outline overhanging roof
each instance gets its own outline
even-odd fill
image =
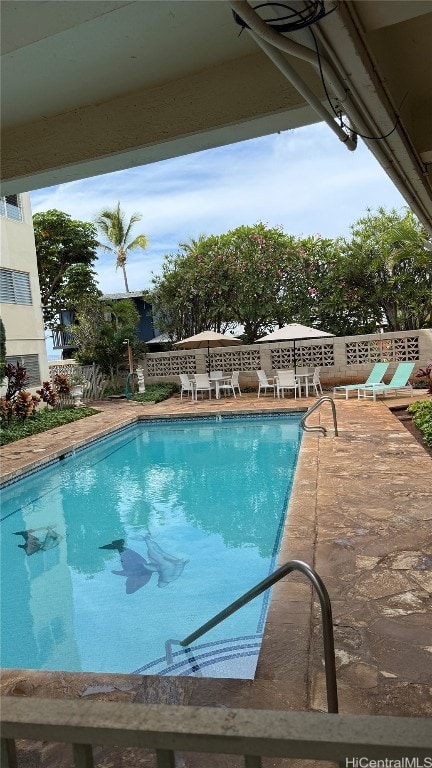
[[[99,0],[10,0],[2,3],[2,194],[9,194],[121,169],[314,122],[321,119],[293,84],[285,78],[246,30],[243,34],[233,20],[230,5],[222,0],[126,0],[122,2]],[[347,93],[347,101],[340,108],[350,107],[366,135],[376,137],[393,131],[386,139],[365,140],[413,209],[432,233],[432,90],[429,77],[432,70],[432,0],[356,0],[340,3],[330,15],[313,26],[325,65],[337,76],[340,94]],[[321,105],[329,108],[317,66],[284,51],[280,53]],[[309,30],[284,35],[312,53],[314,48]]]

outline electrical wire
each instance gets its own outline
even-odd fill
[[[339,3],[327,12],[323,0],[310,0],[309,4],[303,9],[296,9],[285,2],[264,2],[252,7],[255,12],[260,8],[279,7],[290,12],[284,16],[265,19],[259,14],[257,14],[266,24],[280,34],[284,32],[293,32],[308,28],[312,36],[316,52],[320,77],[327,101],[333,113],[340,123],[341,128],[366,140],[377,141],[386,139],[395,131],[400,121],[400,117],[396,114],[396,121],[388,133],[378,136],[369,136],[358,132],[352,126],[345,123],[342,116],[342,112],[335,109],[325,81],[318,42],[311,26],[332,13],[338,8]],[[245,21],[233,10],[232,12],[235,22],[242,27],[240,34],[245,28],[249,28]]]
[[[331,109],[340,122],[341,127],[352,132],[354,131],[360,138],[377,141],[388,138],[396,129],[400,121],[399,115],[396,115],[396,120],[393,126],[389,132],[380,136],[370,136],[357,132],[353,127],[346,124],[342,118],[342,113],[337,111],[334,107],[326,85],[321,62],[321,57],[317,39],[312,29],[309,29],[313,39],[317,55],[319,72],[324,91],[329,105]],[[400,107],[407,96],[405,96],[401,103]]]
[[[274,18],[264,19],[258,14],[266,24],[280,33],[297,31],[305,28],[315,23],[323,18],[333,12],[334,8],[329,11],[325,10],[324,0],[310,0],[304,9],[298,10],[283,2],[264,2],[252,7],[255,12],[261,8],[278,7],[290,12],[282,16],[275,16]],[[233,10],[232,12],[235,22],[244,29],[249,27],[241,17]]]

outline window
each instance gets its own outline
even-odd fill
[[[25,304],[32,305],[29,273],[16,271],[2,268],[0,271],[0,301],[4,303]]]
[[[14,220],[21,221],[23,220],[22,210],[20,196],[18,195],[9,195],[0,197],[0,215]]]
[[[6,356],[5,362],[16,366],[17,362],[18,362],[26,369],[29,380],[28,386],[33,387],[40,386],[41,382],[38,354],[30,354],[28,355],[24,355]]]

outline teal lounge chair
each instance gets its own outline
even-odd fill
[[[335,397],[339,394],[345,393],[346,400],[348,399],[349,391],[353,391],[357,390],[361,387],[365,386],[378,384],[382,382],[382,379],[388,367],[389,363],[376,363],[373,368],[364,384],[353,384],[337,386],[333,388],[333,396]]]
[[[410,390],[411,396],[413,395],[413,388],[409,381],[409,377],[411,374],[415,365],[415,362],[400,362],[389,384],[380,383],[378,384],[366,384],[358,387],[358,397],[359,399],[362,392],[364,397],[372,396],[374,401],[376,400],[376,395],[382,393],[385,395],[388,390],[394,391],[397,397],[398,391],[403,391]]]

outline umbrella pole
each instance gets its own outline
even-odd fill
[[[294,338],[293,343],[293,348],[294,366],[294,372],[296,376],[296,343]]]
[[[207,371],[209,376],[210,374],[210,354],[209,349],[210,351],[209,342],[208,340],[207,347]]]

